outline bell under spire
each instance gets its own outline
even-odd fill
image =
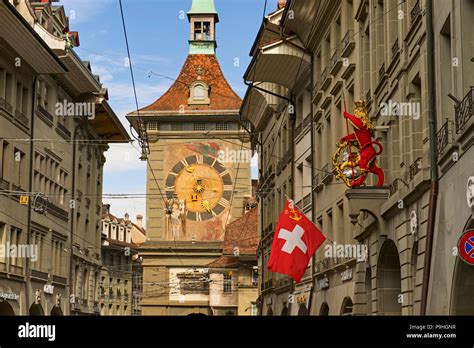
[[[189,54],[215,54],[217,46],[215,38],[215,32],[216,24],[219,20],[218,14],[215,7],[214,0],[193,0],[192,3],[191,10],[187,13],[190,24],[190,38],[189,42],[190,46]]]

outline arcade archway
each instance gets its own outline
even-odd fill
[[[52,316],[63,316],[63,313],[60,307],[58,306],[54,306],[51,311],[50,314]]]
[[[377,271],[378,315],[401,315],[401,304],[399,301],[399,296],[401,293],[401,274],[399,256],[397,248],[395,244],[392,240],[386,240],[382,246],[379,254]]]
[[[14,310],[13,309],[11,305],[6,301],[0,301],[0,316],[15,316]]]
[[[32,316],[44,316],[44,311],[41,305],[42,304],[32,304],[29,310],[29,315]]]
[[[305,303],[301,303],[299,306],[298,312],[298,316],[307,316],[308,314],[308,310]]]
[[[329,314],[329,307],[327,303],[325,301],[321,306],[319,314],[321,316],[328,316]]]
[[[341,311],[340,314],[344,316],[352,315],[353,309],[353,302],[350,297],[345,297],[343,300],[341,307]]]

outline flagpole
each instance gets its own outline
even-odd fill
[[[311,280],[311,284],[312,284],[308,302],[308,316],[312,315],[311,314],[311,308],[313,300],[314,295],[313,294],[316,290],[316,284],[314,274],[311,274],[312,279]],[[328,238],[319,228],[313,221],[312,219],[308,219],[320,232],[325,238],[325,242],[327,241],[334,245],[336,243],[335,242]],[[285,194],[285,196],[289,202],[291,206],[296,207],[303,214],[303,210],[295,204],[293,200]],[[295,290],[295,284],[296,284],[294,280],[292,280],[291,294],[295,295],[294,294]],[[315,259],[315,255],[312,255],[312,263],[311,267],[314,267]],[[291,303],[289,303],[288,310],[288,311],[291,316]]]
[[[352,159],[352,157],[351,142],[349,138],[347,141],[348,143],[349,157],[350,163],[351,161],[352,175],[352,180],[355,180],[354,173],[354,167]],[[346,101],[344,91],[342,91],[343,98],[344,104],[344,112],[347,112]],[[346,126],[346,131],[348,137],[349,135],[349,125],[348,120],[349,119],[345,118]]]

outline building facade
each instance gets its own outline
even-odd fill
[[[0,4],[2,15],[0,85],[2,136],[1,142],[2,164],[2,205],[0,222],[2,245],[27,246],[36,252],[34,257],[3,257],[5,281],[0,281],[3,293],[18,299],[5,301],[2,305],[11,314],[54,315],[97,312],[98,296],[97,287],[101,265],[100,252],[100,214],[102,187],[102,171],[105,160],[103,153],[108,149],[107,141],[128,141],[129,137],[107,102],[107,91],[92,73],[89,65],[80,60],[73,48],[79,44],[77,32],[68,32],[68,21],[62,6],[54,6],[51,2],[5,1]]]
[[[428,310],[429,314],[473,315],[474,306],[470,298],[474,288],[474,269],[459,258],[458,242],[465,231],[474,228],[474,177],[473,163],[474,149],[473,143],[474,131],[474,48],[470,22],[474,14],[474,4],[469,1],[433,1],[435,15],[433,24],[435,53],[436,81],[437,142],[439,177],[439,202],[436,214],[435,231],[433,242],[433,260],[431,265],[432,271],[430,279]],[[453,95],[457,101],[450,98],[448,94]]]
[[[225,315],[252,316],[257,315],[258,279],[258,270],[256,252],[258,244],[257,217],[257,208],[253,207],[242,216],[226,226],[223,250],[222,256],[209,264],[209,290],[210,294],[209,305],[213,315]]]
[[[219,17],[212,0],[194,0],[188,15],[190,24],[189,53],[178,77],[168,91],[152,104],[127,116],[135,130],[139,130],[141,122],[145,123],[149,147],[147,182],[147,240],[138,250],[143,259],[143,275],[144,279],[142,309],[143,315],[179,315],[195,313],[209,314],[208,264],[222,254],[225,226],[244,214],[246,198],[252,195],[250,172],[251,145],[249,137],[239,123],[239,111],[241,100],[225,80],[216,56],[216,27]]]
[[[245,78],[252,84],[244,101],[243,116],[250,120],[257,131],[263,131],[262,125],[279,122],[274,110],[281,104],[290,104],[296,112],[293,135],[287,142],[296,148],[292,161],[294,179],[291,197],[303,211],[311,210],[313,221],[329,239],[314,256],[311,274],[298,285],[289,284],[284,292],[275,280],[278,276],[265,270],[274,227],[265,221],[277,220],[281,206],[265,210],[265,199],[270,193],[278,196],[285,187],[277,182],[279,170],[260,173],[262,206],[261,249],[262,282],[260,298],[261,310],[264,315],[296,314],[304,302],[311,315],[384,315],[432,313],[441,314],[468,311],[466,292],[470,288],[469,281],[462,286],[460,279],[472,274],[472,269],[447,251],[455,247],[463,231],[469,228],[472,211],[465,201],[454,197],[455,192],[462,197],[472,192],[468,162],[471,147],[472,75],[469,71],[472,53],[465,16],[472,16],[472,5],[470,1],[326,1],[287,1],[279,20],[273,20],[274,12],[265,19],[252,50],[253,59]],[[364,100],[375,129],[375,138],[384,148],[377,161],[385,173],[385,186],[376,187],[376,178],[369,176],[363,187],[348,188],[334,176],[332,161],[337,144],[348,131],[343,115],[346,110],[352,114],[356,100]],[[257,144],[262,154],[271,142],[265,139]],[[275,92],[274,83],[288,87],[288,93]],[[431,290],[442,285],[444,301]],[[307,164],[310,168],[310,185],[304,171]],[[349,247],[340,254],[335,251],[338,245]],[[280,152],[276,160],[286,162],[288,158]],[[446,95],[454,92],[458,99],[455,103]],[[436,184],[440,187],[439,195],[433,200]],[[284,127],[274,136],[284,138]],[[309,143],[305,139],[305,127],[309,128]],[[311,186],[312,205],[310,200],[306,186]],[[439,149],[439,160],[433,160],[433,154]],[[430,38],[432,14],[434,39]],[[429,247],[433,243],[432,253],[426,251],[427,239]],[[439,127],[433,131],[429,125],[437,123]],[[455,191],[449,182],[458,181]],[[439,164],[440,182],[435,174]],[[288,302],[298,303],[297,311]],[[435,94],[436,104],[429,104]],[[463,41],[452,41],[453,35]],[[301,87],[306,86],[307,97]],[[449,193],[450,199],[441,198]]]
[[[99,303],[101,316],[125,315],[140,315],[141,311],[137,303],[140,298],[140,286],[142,282],[140,261],[137,250],[138,245],[137,240],[143,239],[146,233],[143,227],[140,227],[130,220],[130,216],[127,213],[124,218],[118,218],[110,213],[110,205],[103,205],[102,210],[102,263],[101,278],[99,284],[100,298]]]

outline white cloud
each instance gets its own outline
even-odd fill
[[[99,1],[91,0],[64,0],[59,4],[64,6],[66,15],[69,17],[70,26],[73,31],[75,23],[76,24],[93,21],[93,18],[104,12],[105,8],[114,3],[112,0],[103,0]]]
[[[110,148],[108,150],[105,154],[106,158],[106,162],[104,168],[105,174],[115,172],[126,172],[132,170],[136,171],[138,170],[142,170],[144,175],[146,175],[146,162],[139,160],[140,155],[139,148],[137,144],[132,145],[130,144],[109,144]]]

